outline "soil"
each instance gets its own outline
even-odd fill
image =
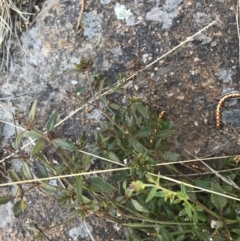
[[[161,111],[166,111],[165,118],[174,122],[176,132],[174,140],[174,151],[181,155],[181,160],[191,159],[195,156],[202,157],[211,156],[234,155],[239,154],[239,130],[240,126],[239,115],[240,104],[238,100],[227,101],[223,104],[222,117],[223,122],[220,129],[216,128],[215,112],[217,104],[223,94],[234,91],[240,91],[239,80],[239,43],[235,13],[236,1],[231,0],[199,1],[178,0],[118,1],[114,0],[86,1],[82,23],[83,29],[77,32],[75,28],[79,11],[79,1],[66,1],[50,0],[45,2],[44,6],[27,32],[23,33],[21,37],[21,45],[13,53],[13,62],[10,73],[2,73],[0,82],[1,86],[1,106],[11,112],[17,109],[12,107],[12,103],[16,103],[21,110],[26,111],[34,99],[38,99],[38,127],[44,126],[48,118],[54,110],[58,110],[62,119],[83,104],[66,94],[66,90],[71,91],[76,90],[75,80],[78,86],[88,87],[85,75],[62,75],[66,71],[74,68],[74,63],[78,63],[81,57],[90,57],[93,61],[92,71],[106,75],[113,83],[117,81],[117,75],[122,72],[135,70],[128,68],[136,57],[145,66],[169,51],[213,21],[219,19],[216,23],[179,48],[149,67],[144,73],[149,76],[145,82],[136,78],[135,85],[138,89],[137,95],[149,97],[149,78],[153,81],[151,92],[152,105]],[[90,136],[94,127],[101,117],[96,113],[88,114],[84,111],[79,111],[57,128],[57,135],[76,140],[84,128]],[[31,240],[23,223],[25,219],[21,217],[21,221],[14,220],[11,225],[2,229],[1,234],[1,240],[9,240],[8,232],[17,229],[15,233],[16,239],[10,240]],[[35,204],[37,199],[42,209],[42,220],[49,218],[47,208],[57,207],[57,205],[35,194],[29,197]],[[1,125],[3,143],[10,142],[14,139],[14,130],[6,125]],[[57,237],[50,240],[73,240],[68,235],[69,226],[63,226]],[[105,238],[106,231],[96,231],[95,240],[113,240],[117,238],[117,232],[113,231],[113,235]],[[3,120],[12,122],[12,118],[3,108],[0,112]],[[65,218],[62,210],[58,215],[61,221]],[[53,221],[43,221],[42,225],[50,225]],[[31,215],[38,215],[34,210]],[[41,221],[35,219],[40,226]],[[77,240],[88,240],[79,238]]]

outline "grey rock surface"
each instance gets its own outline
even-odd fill
[[[220,135],[215,128],[214,116],[216,104],[224,88],[239,89],[238,54],[238,38],[236,29],[234,8],[237,1],[230,0],[205,2],[200,0],[192,1],[173,0],[123,1],[111,0],[87,1],[82,20],[82,30],[77,32],[76,27],[79,10],[79,1],[46,0],[41,11],[27,31],[23,33],[20,39],[21,43],[13,53],[13,62],[10,73],[0,73],[0,120],[13,124],[12,113],[18,109],[27,114],[32,102],[37,98],[37,126],[43,130],[49,116],[57,109],[60,114],[60,119],[64,118],[82,105],[78,100],[68,97],[65,90],[74,91],[80,86],[87,89],[88,85],[85,74],[65,75],[66,71],[72,70],[82,57],[90,57],[93,61],[92,68],[94,72],[105,74],[112,83],[117,83],[117,76],[120,72],[133,71],[128,65],[136,56],[146,66],[219,17],[219,22],[171,54],[149,67],[146,73],[147,79],[137,79],[135,86],[139,90],[135,93],[142,97],[149,96],[149,79],[153,76],[154,84],[150,92],[153,104],[159,111],[166,110],[167,118],[175,123],[176,129],[176,151],[180,153],[183,158],[192,158],[183,150],[197,151],[199,156],[204,156],[222,153],[232,153],[239,148],[236,135],[230,137],[226,134],[229,130],[226,126],[225,134]],[[26,197],[28,207],[27,212],[18,219],[14,218],[11,212],[12,202],[3,208],[1,214],[6,213],[6,217],[0,225],[0,240],[4,241],[31,240],[33,232],[29,229],[35,222],[41,227],[50,226],[54,224],[63,222],[68,214],[66,210],[54,200],[50,200],[36,191]],[[80,132],[85,129],[90,136],[97,125],[99,113],[92,112],[87,115],[84,110],[77,113],[55,130],[59,136],[75,140],[79,137]],[[83,237],[79,235],[82,231],[83,226],[79,219],[66,225],[61,226],[48,234],[52,241],[79,240],[91,240],[90,235]],[[113,240],[120,236],[120,232],[114,229],[112,224],[89,218],[87,222],[92,228],[92,234],[95,240]],[[15,141],[14,137],[15,133],[13,126],[1,122],[0,129],[0,136],[3,136],[2,146]],[[233,118],[229,112],[223,111],[223,120],[239,127],[239,101],[235,101]],[[116,98],[116,103],[123,103],[124,99],[120,100]]]

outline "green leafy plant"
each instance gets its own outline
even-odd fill
[[[128,240],[182,241],[189,237],[200,240],[239,240],[239,206],[238,192],[239,179],[238,170],[216,175],[213,171],[207,175],[199,175],[192,179],[184,168],[174,164],[178,163],[179,156],[170,150],[172,145],[171,138],[174,133],[173,122],[165,120],[145,102],[140,98],[121,86],[115,86],[100,75],[90,72],[92,61],[82,59],[80,64],[76,65],[76,72],[85,72],[94,100],[94,102],[84,101],[102,114],[105,120],[99,122],[100,131],[93,131],[94,142],[89,143],[87,138],[86,131],[82,132],[79,138],[75,143],[57,136],[56,125],[59,121],[57,111],[52,114],[46,124],[46,132],[36,129],[34,123],[35,119],[37,102],[33,103],[29,116],[25,120],[26,130],[17,134],[15,147],[21,155],[23,138],[31,138],[35,140],[34,145],[29,154],[23,158],[19,157],[22,163],[22,167],[19,173],[11,169],[6,173],[16,187],[14,196],[0,196],[0,205],[14,200],[13,214],[18,218],[27,208],[23,198],[25,194],[35,188],[49,196],[58,199],[67,208],[72,210],[68,218],[70,219],[81,216],[83,221],[87,215],[95,215],[125,227],[130,227],[132,231],[127,234]],[[48,157],[46,146],[52,147],[59,159],[54,162]],[[91,171],[90,164],[94,159],[103,170]],[[59,179],[59,186],[54,186],[49,183],[49,179]],[[125,98],[125,105],[113,98],[112,92],[119,100]],[[230,158],[225,164],[226,169],[233,162]],[[73,91],[68,93],[82,101]],[[90,145],[93,152],[87,152]],[[37,236],[42,235],[35,229]],[[33,179],[34,174],[38,179]]]

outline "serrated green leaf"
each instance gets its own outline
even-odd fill
[[[25,135],[26,131],[22,131],[24,132],[19,133],[16,138],[16,149],[19,150],[20,150],[22,137]]]
[[[56,110],[49,119],[47,123],[47,131],[49,132],[53,130],[58,118],[58,113]]]
[[[36,164],[35,173],[38,178],[44,178],[48,177],[48,173],[46,168],[41,162],[37,161],[34,163]]]
[[[0,205],[3,205],[7,203],[12,200],[13,197],[11,196],[0,196]]]
[[[46,183],[41,183],[40,182],[39,187],[43,192],[52,197],[56,197],[57,192],[57,188],[54,186],[50,185]]]
[[[33,177],[29,167],[26,162],[24,162],[22,163],[23,167],[22,168],[24,176],[26,179],[33,179]]]
[[[93,177],[88,180],[91,184],[90,190],[91,189],[93,191],[97,192],[112,193],[114,191],[116,191],[116,189],[111,185],[107,182],[101,178],[99,177]]]
[[[10,178],[12,181],[12,182],[16,182],[21,180],[20,179],[16,173],[16,172],[12,170],[8,170],[8,174]]]
[[[75,184],[75,188],[77,196],[81,199],[80,200],[82,199],[82,177],[80,176],[76,178]]]
[[[77,151],[78,149],[73,143],[67,140],[62,139],[58,138],[57,139],[53,139],[52,141],[56,147],[60,147],[66,150],[73,151]]]
[[[146,199],[145,203],[147,203],[153,199],[154,198],[157,191],[157,188],[153,187],[149,193]]]
[[[23,210],[22,209],[21,204],[21,200],[20,200],[16,202],[13,207],[13,212],[15,217],[19,217],[21,214]]]
[[[149,213],[149,212],[144,206],[140,204],[137,200],[131,199],[131,202],[136,210],[140,212],[142,212]]]
[[[226,206],[227,202],[227,198],[216,194],[211,194],[211,200],[214,205],[218,210],[220,212],[222,212],[224,207]],[[222,194],[223,192],[224,194],[224,192],[220,185],[217,183],[212,182],[211,186],[211,190]]]
[[[31,109],[29,113],[29,119],[32,123],[33,119],[34,121],[36,108],[37,102],[37,100],[35,100],[32,105],[31,108]]]
[[[139,103],[135,103],[133,104],[135,108],[139,111],[141,115],[147,119],[149,119],[148,109]]]
[[[40,131],[30,130],[32,131],[29,131],[25,132],[24,136],[33,138],[34,139],[38,139],[36,140],[43,138],[44,138],[44,133],[43,133]]]
[[[32,150],[31,154],[34,155],[38,153],[39,153],[39,152],[42,148],[45,142],[45,140],[43,139],[39,139],[35,144]]]

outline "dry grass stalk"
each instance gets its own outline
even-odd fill
[[[16,3],[18,3],[13,0],[0,0],[0,47],[2,54],[2,58],[0,62],[0,70],[4,69],[8,70],[9,63],[11,59],[10,53],[13,35],[14,31],[15,33],[14,27],[15,29],[17,23],[13,22],[13,14],[16,13],[19,18],[23,20],[27,25],[28,21],[28,20],[25,16],[30,14],[21,11],[17,8]]]

